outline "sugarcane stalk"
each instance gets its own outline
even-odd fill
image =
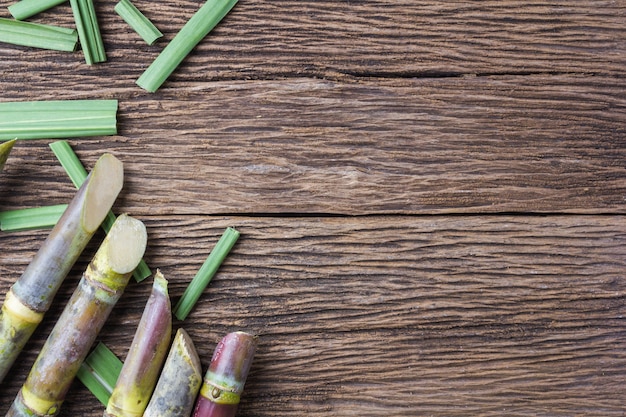
[[[172,324],[172,318],[171,305],[167,288],[168,283],[161,273],[157,271],[150,296],[146,305],[123,366],[104,413],[104,417],[141,417],[147,406],[157,381],[170,344]]]
[[[202,382],[201,363],[192,340],[184,329],[180,328],[177,332],[157,384],[143,417],[189,417],[193,409],[194,403]]]
[[[56,293],[62,282],[112,206],[123,185],[123,164],[111,154],[104,154],[99,159],[85,182],[80,188],[47,238],[25,271],[10,289],[6,296],[0,315],[0,382],[4,379],[10,368],[50,306]]]
[[[14,401],[6,417],[42,417],[55,416],[59,413],[61,406],[79,368],[114,306],[121,296],[134,269],[144,254],[147,238],[146,230],[143,222],[123,214],[117,220],[96,253],[38,356],[25,382]]]
[[[256,349],[256,337],[244,332],[232,332],[223,337],[215,350],[208,370],[205,375],[194,411],[193,417],[234,417],[237,409]]]
[[[16,141],[15,139],[1,143],[0,144],[0,170],[1,172],[3,168],[14,145]]]

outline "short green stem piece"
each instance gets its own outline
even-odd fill
[[[150,45],[154,44],[157,40],[163,36],[162,34],[146,16],[140,11],[137,8],[130,0],[121,0],[116,5],[114,9],[122,18],[146,43]]]
[[[21,0],[8,7],[9,13],[17,20],[24,20],[39,13],[66,2],[68,0]]]
[[[142,88],[150,92],[155,92],[193,49],[228,13],[234,6],[238,0],[208,0],[189,20],[155,60],[140,77],[136,83]]]
[[[52,100],[50,101],[32,101],[4,102],[0,103],[0,140],[23,139],[46,139],[94,136],[113,135],[117,133],[117,120],[118,100]]]
[[[70,0],[70,2],[74,17],[82,50],[84,54],[86,63],[89,65],[106,61],[107,59],[94,5],[93,0]]]
[[[68,52],[72,52],[76,50],[78,40],[78,36],[76,30],[67,28],[4,18],[0,18],[0,42],[3,42],[16,45]]]
[[[54,227],[57,223],[69,205],[60,203],[59,205],[47,206],[13,210],[0,212],[0,230],[5,231],[13,231],[28,230]]]
[[[240,234],[235,228],[228,227],[220,239],[186,289],[174,309],[175,316],[180,320],[185,320],[226,257],[239,238]]]
[[[115,354],[107,347],[102,343],[98,343],[94,349],[87,357],[79,369],[77,377],[100,401],[105,407],[108,402],[117,380],[123,364]]]

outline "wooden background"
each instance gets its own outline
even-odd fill
[[[227,226],[237,227],[242,237],[187,321],[174,323],[187,329],[196,343],[205,369],[218,339],[228,331],[245,330],[258,334],[260,343],[238,416],[625,416],[626,407],[626,1],[412,1],[241,0],[156,94],[148,94],[133,83],[197,8],[199,1],[134,2],[166,35],[156,46],[146,46],[113,11],[114,0],[101,0],[96,5],[109,61],[87,67],[80,52],[68,54],[0,44],[0,101],[115,97],[120,103],[117,136],[69,140],[88,169],[103,152],[112,152],[125,163],[126,183],[114,211],[131,213],[145,222],[150,233],[146,262],[166,274],[174,303]],[[0,210],[69,202],[75,191],[44,140],[19,142],[0,177]],[[0,414],[6,411],[103,235],[98,233],[63,285],[51,310],[0,390]],[[130,285],[99,338],[124,359],[147,297],[151,279]],[[4,293],[27,266],[48,231],[0,233],[0,291]],[[60,416],[101,416],[104,407],[78,382],[74,383]],[[73,26],[67,3],[31,20]]]

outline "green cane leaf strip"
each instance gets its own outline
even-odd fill
[[[92,352],[90,353],[82,364],[77,374],[77,378],[93,393],[104,406],[106,406],[119,376],[123,363],[112,351],[102,343],[98,343]]]
[[[21,0],[8,7],[9,13],[17,20],[24,20],[39,13],[66,2],[68,0]]]
[[[0,42],[8,43],[15,45],[70,52],[74,51],[77,47],[78,37],[77,32],[72,29],[31,22],[27,22],[5,18],[0,18]]]
[[[93,0],[70,0],[70,4],[72,9],[82,50],[84,54],[86,63],[89,65],[101,62],[105,62],[107,59],[105,50],[98,23]]]
[[[53,227],[57,222],[67,207],[67,204],[56,205],[12,210],[0,212],[0,230],[5,231],[14,231],[40,229]]]
[[[240,234],[235,228],[228,227],[220,239],[186,289],[175,307],[174,312],[175,316],[180,320],[185,320],[192,309],[230,251],[238,239]]]
[[[136,82],[140,87],[150,92],[155,92],[193,49],[228,13],[234,6],[238,0],[208,0],[189,20],[181,29],[153,62],[139,78]]]
[[[137,8],[130,0],[121,0],[116,5],[114,9],[121,18],[148,44],[150,45],[154,44],[157,40],[163,36],[162,34],[146,16],[140,11]]]
[[[75,137],[114,135],[117,133],[117,114],[118,104],[117,100],[53,100],[45,101],[0,102],[0,140],[21,139],[49,139]]]

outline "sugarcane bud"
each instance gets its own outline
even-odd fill
[[[256,348],[256,337],[244,332],[234,332],[226,335],[220,342],[215,350],[208,370],[204,379],[194,413],[194,417],[206,417],[217,416],[231,417],[235,414],[252,362]]]

